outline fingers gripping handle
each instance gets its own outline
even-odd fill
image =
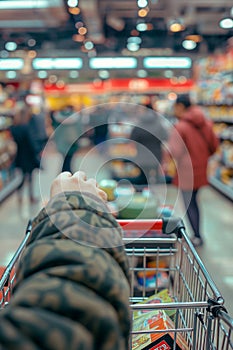
[[[170,234],[175,233],[179,239],[180,238],[182,237],[182,231],[185,230],[185,227],[183,222],[181,218],[177,217],[174,217],[170,218],[164,218],[163,221],[163,225],[162,230],[164,234]]]

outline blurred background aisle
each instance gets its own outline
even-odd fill
[[[233,288],[233,279],[232,232],[233,223],[232,208],[233,203],[210,187],[205,187],[200,194],[201,212],[203,213],[202,230],[205,243],[203,246],[197,249],[207,269],[213,278],[226,301],[226,307],[233,316],[233,306],[232,302]],[[0,209],[0,220],[1,224],[0,237],[0,265],[7,264],[17,248],[24,235],[28,219],[33,218],[38,212],[42,206],[42,201],[49,198],[49,189],[52,181],[60,171],[62,164],[62,159],[52,144],[51,144],[43,160],[43,164],[44,170],[36,174],[35,179],[35,196],[40,200],[35,204],[29,204],[26,191],[24,194],[23,203],[19,206],[17,194],[15,193],[2,203]],[[93,177],[102,161],[101,156],[96,152],[89,154],[89,160],[82,169],[86,171],[88,177]],[[167,185],[166,204],[174,205],[177,198],[177,189],[171,185]],[[85,154],[81,152],[75,156],[73,163],[74,170],[78,170]],[[178,202],[176,206],[176,215],[182,215],[183,211],[182,203]],[[108,178],[109,175],[106,169],[98,172],[98,178]],[[185,220],[187,231],[191,235],[191,230],[188,224],[187,220]],[[41,195],[43,199],[41,202]]]
[[[85,170],[88,177],[95,177],[99,182],[103,179],[116,180],[136,178],[142,180],[143,176],[133,162],[139,154],[139,149],[131,141],[133,126],[142,126],[143,117],[150,114],[148,131],[156,137],[148,148],[148,135],[135,140],[153,152],[155,143],[160,146],[169,140],[159,127],[151,128],[160,120],[169,130],[178,121],[174,106],[181,95],[188,95],[194,105],[199,106],[205,117],[212,122],[214,132],[219,140],[219,147],[210,159],[207,175],[210,186],[201,189],[198,197],[201,214],[201,233],[204,239],[204,245],[197,248],[199,254],[226,301],[226,307],[233,318],[233,64],[233,0],[13,0],[0,0],[0,253],[0,266],[8,264],[24,235],[28,220],[34,217],[49,198],[50,185],[61,170],[80,170]],[[175,215],[183,217],[185,210],[177,189],[171,183],[176,174],[174,158],[166,163],[165,177],[168,185],[157,185],[152,189],[155,199],[175,208]],[[146,156],[141,158],[150,163],[141,167],[155,180],[163,174],[157,170],[161,160],[159,155],[154,154],[154,160]],[[24,187],[21,200],[15,191],[9,196],[5,196],[19,185],[23,174],[30,178],[33,169],[33,192]],[[195,149],[195,166],[184,167],[185,171],[199,168],[201,156],[205,153]],[[193,147],[201,145],[192,134],[183,134]],[[42,159],[42,171],[38,170],[43,147],[50,140]],[[99,143],[114,139],[108,150]],[[192,237],[192,229],[185,217],[187,232]],[[196,113],[192,120],[198,120]]]

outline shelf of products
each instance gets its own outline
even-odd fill
[[[228,197],[233,201],[233,103],[233,77],[232,73],[233,69],[233,49],[229,48],[226,52],[218,53],[201,59],[196,62],[195,71],[196,88],[195,89],[196,100],[201,104],[206,116],[210,118],[214,123],[214,128],[220,140],[220,145],[216,153],[210,160],[209,183],[215,188]]]
[[[215,54],[208,57],[202,58],[196,61],[194,71],[194,78],[196,82],[196,92],[197,101],[205,105],[220,106],[231,106],[233,97],[233,78],[232,74],[233,68],[233,48],[229,48],[226,52]]]
[[[233,123],[227,122],[229,123],[216,122],[214,126],[215,130],[219,137],[220,141],[220,145],[216,154],[211,160],[211,169],[209,179],[210,184],[232,200],[233,200]]]
[[[12,193],[18,186],[22,180],[22,176],[20,172],[16,171],[13,166],[13,162],[17,151],[16,145],[12,139],[11,134],[9,130],[12,120],[10,116],[4,115],[0,115],[0,203]]]
[[[233,122],[233,106],[229,105],[203,105],[202,108],[206,115],[207,116],[214,122],[220,123],[220,122],[232,124]]]

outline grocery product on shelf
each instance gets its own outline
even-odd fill
[[[12,138],[9,128],[12,122],[12,118],[10,116],[0,115],[0,202],[4,200],[8,195],[16,189],[19,184],[21,180],[21,174],[16,171],[13,166],[14,159],[17,151],[16,145]]]
[[[202,107],[206,115],[214,122],[233,122],[233,106],[229,105],[203,105]]]

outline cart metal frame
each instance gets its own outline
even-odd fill
[[[118,220],[123,230],[123,239],[130,264],[131,287],[130,300],[132,311],[141,310],[148,312],[154,310],[175,310],[174,323],[174,328],[166,330],[132,331],[130,344],[132,344],[132,338],[137,335],[147,333],[173,334],[174,340],[172,350],[177,350],[176,340],[179,332],[186,341],[190,350],[233,350],[233,320],[228,314],[224,306],[224,299],[215,284],[204,265],[186,232],[182,219],[172,218],[149,220]],[[29,222],[26,231],[25,237],[6,268],[0,280],[0,309],[5,307],[9,303],[15,278],[15,268],[31,232],[31,222]],[[163,288],[168,288],[170,294],[174,298],[174,302],[154,304],[146,303],[149,295],[157,293],[161,288],[157,278],[152,288],[146,285],[146,273],[153,273],[157,275],[161,273],[166,273],[167,281]],[[138,284],[137,277],[138,272],[143,274],[143,283]],[[148,267],[148,260],[156,261],[155,267]],[[161,267],[160,262],[166,260],[167,265]]]

